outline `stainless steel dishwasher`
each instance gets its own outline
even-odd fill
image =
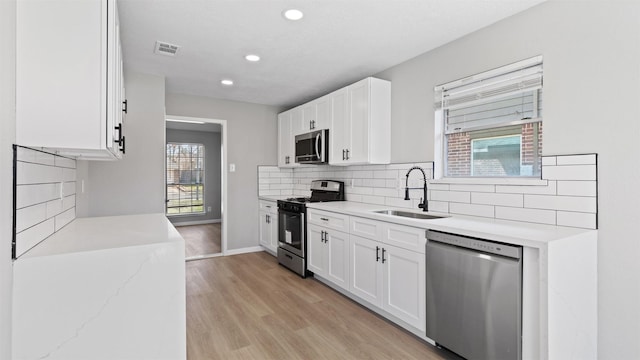
[[[522,298],[522,247],[504,244],[468,237],[428,230],[426,250],[426,303],[426,335],[439,345],[468,359],[490,359],[501,360],[522,358],[521,346]]]

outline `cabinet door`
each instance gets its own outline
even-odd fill
[[[326,95],[316,101],[316,118],[315,129],[329,129],[330,127],[331,119],[332,103],[330,95]]]
[[[348,87],[349,101],[349,130],[350,136],[349,140],[347,162],[350,163],[363,163],[368,162],[369,152],[369,135],[370,137],[369,124],[370,80],[366,79]]]
[[[278,244],[278,235],[279,237],[278,228],[278,215],[276,214],[270,213],[269,217],[270,235],[270,243],[269,247],[274,253],[277,252]]]
[[[322,240],[324,229],[316,225],[309,224],[307,234],[307,266],[308,270],[323,277],[326,275],[325,260],[327,248]]]
[[[291,115],[292,138],[292,143],[295,144],[295,135],[297,135],[309,132],[309,127],[308,123],[305,123],[302,105],[298,107],[291,110],[290,109]],[[291,148],[295,150],[295,147]]]
[[[295,163],[293,155],[293,143],[291,123],[291,112],[285,112],[278,115],[278,167],[292,167]]]
[[[349,287],[351,292],[362,299],[376,306],[380,307],[382,303],[383,290],[382,279],[382,269],[379,256],[381,252],[381,244],[375,241],[351,235],[350,238],[350,280]]]
[[[351,136],[350,130],[349,111],[349,107],[348,103],[349,95],[346,87],[331,94],[330,95],[332,104],[331,111],[331,123],[329,135],[330,139],[330,155],[329,160],[330,164],[340,165],[346,163],[345,152],[349,144],[349,140]]]
[[[305,133],[303,132],[308,132],[313,130],[317,128],[317,122],[316,105],[315,101],[302,105],[302,117],[303,119],[301,132]]]
[[[332,230],[326,230],[326,241],[324,244],[327,249],[326,266],[326,278],[335,284],[345,289],[349,290],[349,234]]]
[[[383,271],[384,295],[382,304],[382,308],[391,314],[422,331],[426,331],[426,296],[425,292],[426,284],[425,264],[426,262],[424,254],[414,252],[388,245],[383,245],[385,250],[383,256],[384,262],[382,267]]]
[[[265,211],[259,211],[259,227],[260,245],[267,247],[270,247],[271,245],[272,230],[270,224],[268,223],[269,217],[269,213]]]

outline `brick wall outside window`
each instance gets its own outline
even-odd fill
[[[471,176],[471,132],[464,132],[447,135],[447,176],[456,177],[467,177]],[[534,174],[540,174],[541,164],[540,160],[542,155],[542,122],[536,123],[523,124],[521,128],[521,151],[522,165],[536,166],[537,169],[532,170]],[[476,176],[506,176],[507,174],[499,169],[500,165],[500,161],[482,160],[475,165],[483,168],[474,170]],[[536,125],[538,126],[537,148],[537,157],[535,149],[534,142],[535,129]]]

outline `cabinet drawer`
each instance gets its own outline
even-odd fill
[[[275,201],[261,200],[260,200],[259,204],[259,208],[261,211],[265,211],[273,214],[277,214],[277,204]]]
[[[307,213],[308,217],[307,221],[311,224],[316,224],[324,227],[330,229],[332,229],[348,233],[349,229],[349,216],[347,215],[324,211],[319,210],[309,209]]]
[[[402,248],[420,253],[424,253],[425,251],[426,240],[425,229],[411,227],[389,223],[384,223],[383,227],[382,242]]]
[[[382,238],[382,222],[356,217],[351,217],[350,224],[350,234],[351,234],[371,239],[378,241]]]

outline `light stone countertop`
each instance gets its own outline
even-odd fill
[[[258,199],[261,200],[271,201],[284,200],[288,198],[294,197],[294,195],[264,195],[262,196],[258,196]]]
[[[69,224],[22,255],[17,260],[37,257],[75,253],[162,243],[184,241],[173,225],[169,221],[164,214],[159,213],[155,214],[127,215],[118,216],[77,218]]]
[[[537,248],[546,247],[548,243],[583,235],[590,232],[597,232],[597,230],[591,230],[511,221],[433,212],[427,212],[430,214],[444,216],[444,218],[425,220],[373,213],[378,210],[396,210],[423,213],[415,209],[397,208],[390,206],[369,204],[346,201],[324,202],[306,204],[308,208],[329,211],[339,213],[409,226],[446,232],[506,243]]]

